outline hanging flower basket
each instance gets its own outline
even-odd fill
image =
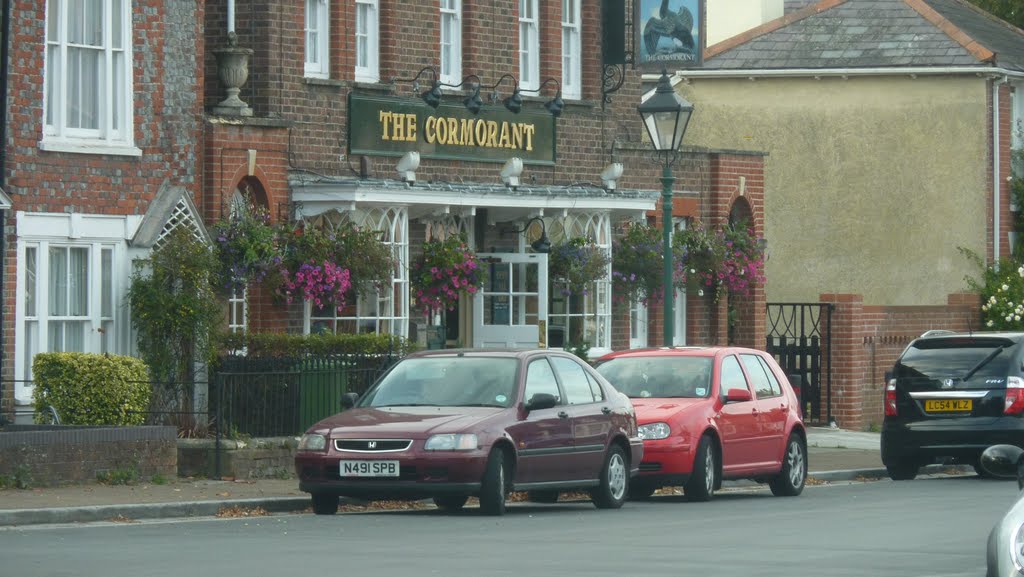
[[[410,266],[410,278],[411,288],[416,299],[416,306],[423,314],[429,317],[443,310],[453,310],[462,296],[475,294],[483,284],[486,269],[482,267],[476,254],[469,247],[465,234],[447,236],[444,240],[432,240],[424,243],[422,253]]]
[[[553,279],[562,284],[562,291],[564,295],[586,295],[591,290],[593,283],[607,278],[610,260],[606,252],[585,238],[581,237],[576,237],[552,246],[549,256],[549,271]]]
[[[664,243],[661,230],[646,224],[635,223],[628,226],[623,235],[613,241],[612,260],[612,278],[614,299],[619,302],[652,304],[660,301],[663,295],[664,273]]]
[[[744,222],[708,230],[699,222],[695,222],[692,226],[676,234],[673,243],[673,252],[676,262],[674,280],[677,287],[701,295],[709,291],[718,299],[723,292],[735,295],[748,296],[753,287],[764,283],[764,246],[755,236],[753,230]]]
[[[282,254],[278,241],[278,231],[271,225],[269,212],[263,207],[255,205],[215,224],[210,232],[214,240],[214,250],[219,266],[217,286],[228,293],[241,290],[251,282],[261,282],[270,271],[281,264]]]

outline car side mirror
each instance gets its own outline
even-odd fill
[[[347,410],[353,408],[359,399],[359,394],[352,392],[350,392],[343,395],[340,402],[342,411]]]
[[[740,389],[729,389],[726,396],[726,402],[728,403],[752,401],[752,393],[747,389]]]
[[[1024,449],[1013,445],[1000,444],[988,447],[983,452],[979,460],[979,466],[992,477],[1006,479],[1017,478],[1019,488],[1024,488]]]
[[[529,412],[536,410],[552,408],[558,405],[558,400],[556,396],[546,393],[536,393],[526,402],[524,409]]]

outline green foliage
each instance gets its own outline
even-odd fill
[[[612,272],[613,292],[617,301],[624,302],[642,302],[652,304],[660,301],[663,296],[664,272],[664,242],[661,229],[645,224],[635,223],[628,226],[622,236],[615,239],[613,245]]]
[[[576,344],[571,344],[567,343],[564,349],[586,362],[590,363],[589,351],[591,347],[590,343],[587,341],[583,341]]]
[[[571,295],[588,294],[594,282],[604,279],[608,276],[608,266],[611,262],[606,252],[584,237],[576,237],[552,246],[549,256],[549,271],[554,281],[560,283],[563,295]]]
[[[219,265],[215,281],[218,288],[228,293],[243,289],[249,282],[260,281],[276,266],[281,265],[282,255],[277,238],[278,234],[276,228],[271,225],[269,212],[263,207],[249,203],[247,210],[242,210],[226,219],[214,224],[210,231],[214,242],[214,251]]]
[[[416,305],[424,315],[430,316],[445,310],[453,310],[462,296],[474,294],[483,285],[486,274],[486,268],[482,266],[474,251],[470,249],[465,234],[450,235],[443,239],[430,240],[425,243],[421,254],[410,266],[410,286],[416,300]]]
[[[34,479],[31,473],[31,468],[27,465],[23,464],[16,467],[14,473],[10,475],[0,475],[0,489],[31,489],[34,485]]]
[[[138,480],[139,476],[137,469],[134,467],[127,467],[104,471],[97,472],[97,481],[103,484],[110,485],[133,485]]]
[[[960,252],[981,270],[981,281],[967,275],[965,279],[969,287],[981,296],[982,323],[985,328],[993,330],[1024,330],[1024,267],[1018,262],[1007,258],[1001,259],[997,266],[986,267],[980,256],[967,249],[959,248]]]
[[[219,348],[230,351],[245,349],[250,357],[296,357],[310,355],[353,354],[389,354],[403,356],[415,348],[414,344],[400,336],[395,335],[366,333],[358,334],[334,334],[330,333],[303,335],[299,334],[269,333],[226,333],[220,335]]]
[[[994,15],[1019,28],[1024,28],[1024,7],[1020,0],[967,0],[972,4]]]
[[[163,474],[158,473],[151,476],[150,482],[155,485],[165,485],[169,483],[169,480]]]
[[[65,425],[139,425],[143,423],[150,398],[149,372],[144,362],[136,358],[116,355],[65,352],[61,353],[39,353],[34,358],[32,367],[35,383],[33,394],[36,412],[41,414],[48,405],[56,409]]]

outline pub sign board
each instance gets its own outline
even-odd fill
[[[697,67],[703,65],[703,58],[704,0],[634,0],[636,12],[634,21],[640,23],[635,36],[637,45],[636,50],[638,66],[642,69],[655,71]]]
[[[418,151],[422,158],[462,160],[503,163],[513,157],[520,157],[525,164],[554,165],[556,160],[555,142],[556,134],[555,118],[545,110],[531,111],[525,108],[516,115],[499,104],[484,107],[478,114],[472,114],[461,103],[462,97],[451,96],[452,103],[442,102],[436,110],[416,99],[351,93],[349,97],[349,154],[364,154],[390,156],[401,156],[410,151]]]

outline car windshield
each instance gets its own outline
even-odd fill
[[[517,361],[511,358],[479,357],[452,357],[407,358],[398,364],[359,402],[359,407],[414,406],[476,406],[509,407],[516,398],[515,384]]]
[[[898,379],[925,382],[941,379],[968,380],[976,381],[994,377],[1006,378],[1010,356],[1003,351],[1013,342],[999,339],[943,339],[935,341],[922,341],[907,349],[895,367],[894,376]]]
[[[621,357],[612,359],[600,365],[596,370],[621,392],[632,398],[662,397],[691,398],[701,398],[710,396],[712,359],[708,357],[684,356],[663,356],[659,357]]]

